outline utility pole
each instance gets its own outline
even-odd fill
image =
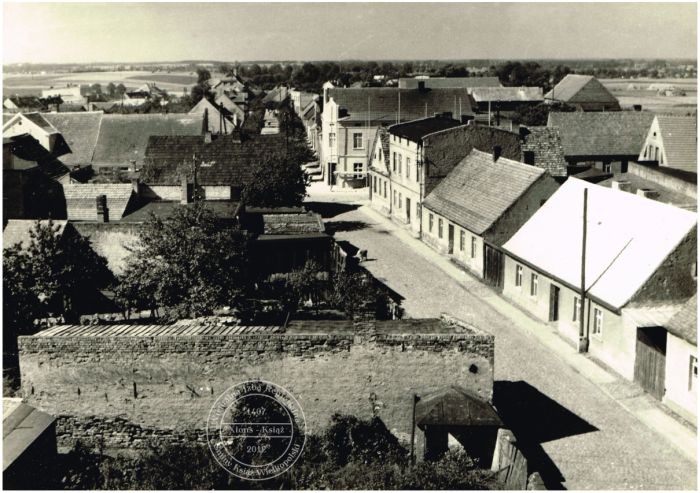
[[[579,328],[579,343],[578,352],[588,352],[588,338],[585,332],[584,315],[585,311],[586,281],[585,273],[586,259],[587,227],[587,209],[588,189],[585,187],[583,198],[583,216],[582,239],[581,273],[580,297],[579,316],[580,327]]]

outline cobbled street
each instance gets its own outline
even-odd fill
[[[495,295],[492,291],[465,275],[466,288],[388,231],[387,224],[360,209],[353,209],[327,218],[326,224],[338,240],[346,240],[356,247],[368,250],[368,260],[364,265],[372,274],[402,296],[406,317],[433,317],[448,313],[493,333],[496,339],[494,402],[509,426],[521,437],[528,437],[533,444],[528,452],[536,459],[548,485],[576,489],[694,489],[696,482],[696,465],[654,431],[650,429],[594,384],[576,371],[540,342],[490,306],[483,298]],[[314,196],[313,201],[325,199]]]

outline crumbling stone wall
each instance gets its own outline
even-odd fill
[[[412,394],[421,395],[448,385],[460,385],[490,401],[492,395],[494,337],[476,329],[437,319],[347,323],[345,329],[331,330],[320,321],[317,326],[283,332],[262,330],[234,335],[154,336],[123,337],[33,336],[19,338],[22,393],[27,402],[44,411],[59,417],[59,445],[69,446],[77,439],[87,438],[113,448],[144,446],[148,437],[176,441],[188,436],[201,437],[209,411],[217,397],[229,387],[246,380],[263,379],[283,386],[295,396],[304,410],[308,432],[317,432],[327,425],[333,413],[347,413],[366,418],[376,413],[397,436],[408,439],[411,429]]]

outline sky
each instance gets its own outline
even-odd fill
[[[623,4],[569,3],[274,3],[3,3],[3,63],[72,63],[201,60],[233,61],[266,60],[286,61],[363,59],[374,60],[407,59],[647,58],[697,58],[697,8],[695,3],[627,3]]]

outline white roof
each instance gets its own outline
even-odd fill
[[[583,190],[588,189],[588,206],[586,264],[586,288],[589,294],[617,309],[622,308],[645,283],[674,249],[698,222],[694,213],[626,192],[605,188],[570,177],[512,238],[504,245],[504,249],[540,270],[574,286],[580,286],[583,202]]]

